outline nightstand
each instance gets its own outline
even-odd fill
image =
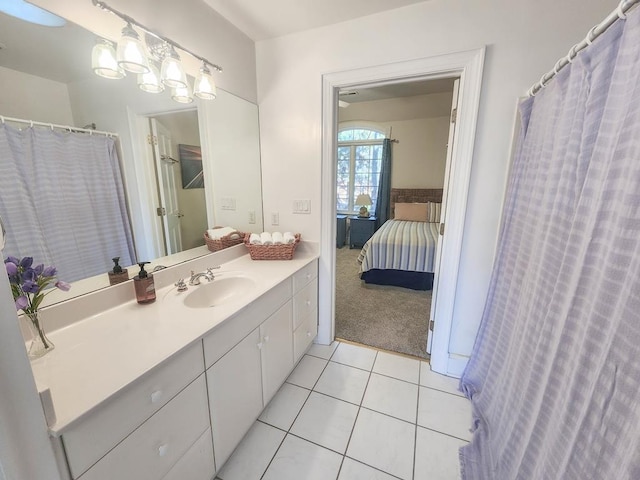
[[[349,242],[350,248],[362,247],[375,231],[376,223],[376,217],[372,216],[368,217],[349,216],[350,226]]]
[[[337,214],[336,227],[336,244],[337,248],[341,248],[345,245],[346,241],[346,221],[347,215]]]

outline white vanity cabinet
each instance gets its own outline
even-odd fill
[[[317,334],[318,328],[317,314],[318,300],[317,262],[312,262],[298,272],[293,277],[293,282],[294,296],[293,300],[294,312],[294,361],[296,364],[310,346]]]
[[[62,438],[69,468],[72,478],[92,479],[97,478],[119,478],[115,476],[100,476],[103,470],[120,454],[112,454],[119,443],[133,436],[145,423],[157,416],[166,419],[168,412],[178,411],[174,405],[181,405],[180,392],[186,390],[187,385],[193,385],[196,378],[204,373],[204,364],[201,344],[197,342],[154,369],[117,395],[77,424],[71,426],[63,433]],[[208,425],[203,424],[203,428],[192,431],[189,438],[176,438],[172,442],[170,455],[158,455],[158,461],[168,472],[167,457],[176,461],[179,457],[173,457],[179,450],[181,456],[203,432]],[[206,390],[193,387],[191,396],[200,395],[199,402],[204,404],[206,409]],[[183,407],[191,411],[197,406],[190,404]],[[174,443],[178,441],[185,441],[179,447]],[[124,463],[133,467],[137,462]],[[188,401],[194,403],[193,399],[189,397]]]
[[[293,355],[292,302],[288,301],[285,305],[265,321],[260,327],[260,334],[262,345],[261,352],[262,386],[263,403],[265,407],[287,378],[294,365]]]

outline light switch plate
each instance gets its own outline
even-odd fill
[[[248,220],[249,224],[255,224],[256,222],[256,214],[255,210],[249,210],[248,215]]]
[[[272,212],[271,215],[271,225],[279,225],[279,213],[277,212]]]
[[[236,209],[236,199],[232,197],[222,197],[221,200],[221,208],[222,210],[226,210],[235,211]]]
[[[310,200],[308,199],[297,199],[293,201],[293,213],[296,214],[309,214],[311,213],[310,204]]]

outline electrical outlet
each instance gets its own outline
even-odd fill
[[[271,213],[271,225],[276,226],[274,225],[279,225],[279,214],[278,212],[275,212]]]
[[[249,224],[255,224],[256,222],[256,214],[255,210],[249,210],[248,215],[248,220]]]

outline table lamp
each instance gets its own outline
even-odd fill
[[[355,206],[360,206],[358,217],[369,217],[370,215],[367,207],[373,203],[371,198],[369,194],[359,194],[355,202]]]

